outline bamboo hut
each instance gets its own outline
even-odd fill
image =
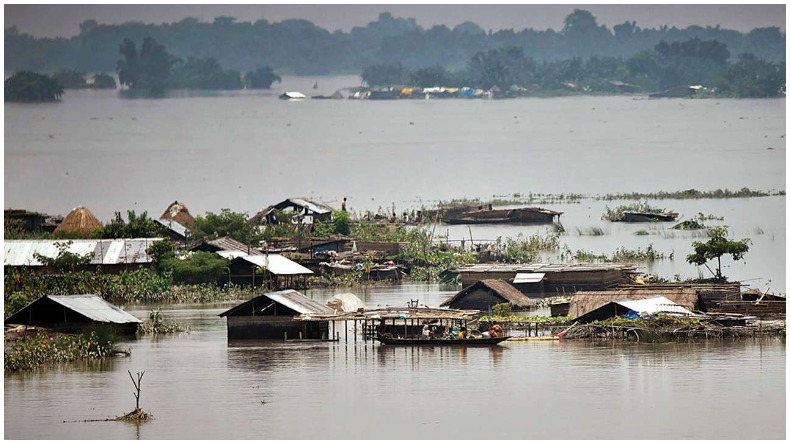
[[[78,234],[84,237],[88,237],[96,230],[103,227],[101,223],[87,208],[81,206],[72,210],[57,227],[54,231],[56,234],[60,232]]]
[[[159,218],[176,222],[191,231],[193,231],[196,225],[194,217],[190,213],[188,209],[184,204],[177,201],[173,201]]]

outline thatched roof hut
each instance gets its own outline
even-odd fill
[[[172,202],[160,217],[160,219],[170,220],[176,222],[190,230],[194,230],[195,226],[195,219],[190,213],[188,209],[184,204],[177,201]]]
[[[98,229],[103,227],[102,223],[86,208],[81,206],[72,210],[54,230],[55,233],[60,232],[78,234],[86,237]]]
[[[489,279],[485,280],[481,280],[462,290],[439,305],[442,307],[448,307],[454,309],[464,309],[487,310],[497,304],[502,303],[509,303],[516,309],[530,309],[536,307],[538,303],[526,296],[517,289],[504,280],[496,279]]]
[[[568,315],[572,318],[578,318],[611,302],[623,300],[640,300],[662,296],[683,307],[690,310],[705,310],[705,306],[696,289],[689,286],[677,286],[677,287],[657,289],[645,288],[630,288],[617,290],[599,291],[580,291],[575,293],[570,302],[570,306]]]

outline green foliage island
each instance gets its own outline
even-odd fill
[[[5,80],[4,85],[4,93],[5,101],[14,102],[47,102],[60,101],[64,92],[62,87],[56,80],[49,76],[29,71],[23,71],[17,73]]]

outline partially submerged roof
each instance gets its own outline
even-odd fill
[[[479,316],[480,310],[464,310],[441,308],[415,307],[386,307],[359,311],[355,311],[335,314],[331,313],[308,314],[297,316],[297,319],[306,320],[328,320],[332,321],[347,320],[360,320],[377,321],[383,319],[409,319],[417,321],[452,320],[471,320]]]
[[[4,266],[40,266],[44,265],[33,255],[37,254],[56,259],[59,253],[58,244],[71,243],[65,251],[82,255],[92,254],[91,265],[141,264],[152,262],[147,253],[146,249],[163,238],[139,238],[135,239],[77,239],[68,241],[48,240],[5,240],[4,245]]]
[[[89,319],[96,322],[120,324],[135,323],[140,323],[140,320],[116,306],[109,303],[97,295],[92,295],[54,295],[44,296],[32,302],[16,313],[5,320],[5,323],[16,324],[24,324],[28,322],[33,308],[52,302],[56,303]]]
[[[513,306],[522,308],[533,307],[537,305],[537,303],[522,293],[517,289],[504,280],[498,279],[489,279],[487,280],[480,280],[458,292],[458,293],[439,305],[443,307],[452,305],[454,302],[475,291],[482,288],[488,288],[497,296],[505,302],[510,302]]]
[[[241,260],[264,268],[271,273],[277,275],[300,275],[313,274],[313,272],[305,267],[279,254],[241,255],[233,258],[234,261]]]
[[[574,319],[574,321],[582,323],[608,319],[617,316],[622,316],[626,315],[630,312],[634,312],[640,316],[655,315],[661,313],[684,316],[695,316],[694,313],[682,306],[677,304],[663,296],[654,297],[636,300],[623,299],[623,300],[612,301],[596,309]]]
[[[469,265],[461,267],[455,271],[460,272],[482,273],[491,272],[537,273],[553,273],[572,272],[595,271],[618,271],[631,272],[635,270],[634,265],[624,264],[604,263],[606,264],[481,264]]]
[[[654,288],[640,288],[632,287],[618,290],[596,291],[579,291],[572,296],[568,315],[573,318],[579,317],[613,301],[646,299],[661,296],[665,297],[674,303],[691,310],[704,310],[704,304],[700,298],[696,289],[692,287],[675,287],[658,289]]]
[[[276,292],[266,293],[249,300],[218,315],[219,317],[252,315],[253,309],[266,308],[268,301],[278,303],[300,314],[310,314],[315,313],[334,314],[334,310],[313,300],[301,293],[295,290],[285,290]]]

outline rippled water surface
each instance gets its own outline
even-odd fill
[[[164,315],[192,325],[193,333],[143,339],[122,344],[132,350],[131,356],[115,358],[95,366],[68,365],[40,373],[5,376],[5,439],[177,439],[274,438],[535,439],[640,439],[736,439],[785,437],[785,376],[786,346],[784,340],[709,342],[653,345],[574,342],[519,342],[485,348],[421,347],[392,347],[360,343],[227,342],[225,320],[215,316],[231,304],[203,308],[165,307]],[[142,427],[116,422],[73,422],[111,417],[133,410],[134,400],[127,370],[146,371],[140,405],[156,417]],[[369,305],[396,303],[420,295],[429,303],[445,298],[448,292],[434,285],[381,288],[382,299],[368,294]],[[316,291],[312,297],[323,302],[332,292]],[[145,307],[131,307],[130,312],[144,318]]]

